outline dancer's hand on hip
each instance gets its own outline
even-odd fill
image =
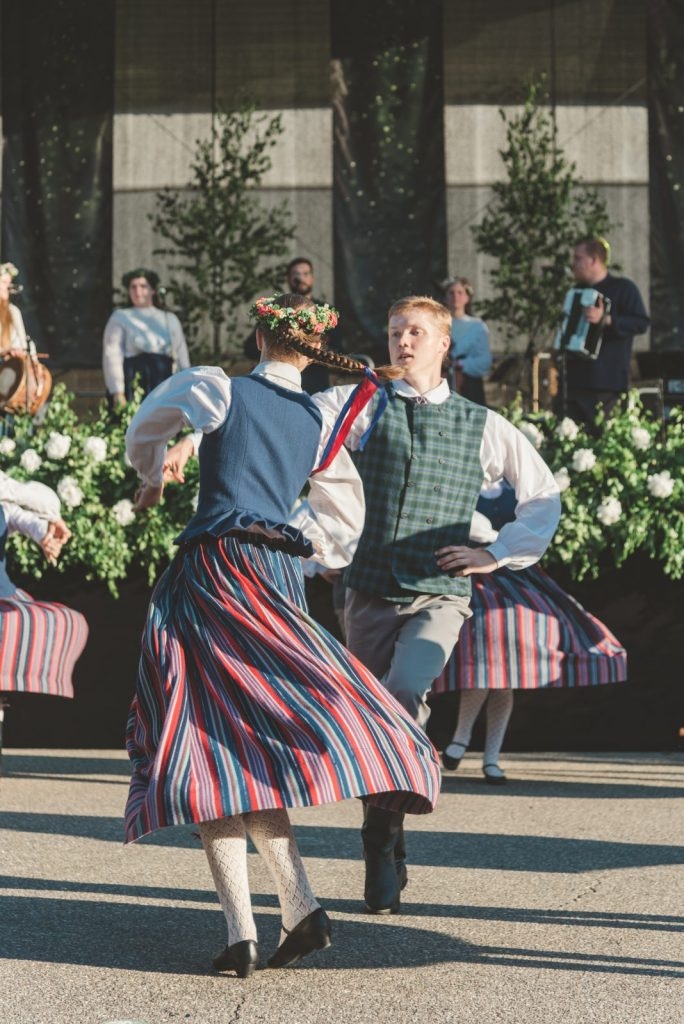
[[[489,573],[495,571],[498,567],[498,562],[488,550],[481,548],[472,548],[465,546],[447,546],[435,552],[438,566],[444,572],[453,577],[465,577],[477,573]]]

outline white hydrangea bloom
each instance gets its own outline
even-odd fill
[[[83,443],[83,451],[87,458],[93,462],[98,463],[105,461],[107,454],[107,442],[102,438],[95,436],[89,436]]]
[[[130,525],[135,520],[135,513],[132,502],[128,499],[121,499],[112,508],[113,513],[118,524],[123,527]]]
[[[658,473],[647,476],[647,483],[648,489],[651,495],[657,498],[667,498],[671,496],[674,488],[674,482],[669,471],[665,470]]]
[[[609,496],[602,500],[597,511],[597,517],[604,526],[609,526],[618,521],[622,513],[622,507],[620,502],[616,497]]]
[[[544,438],[543,434],[534,424],[527,422],[522,422],[519,427],[521,432],[536,449],[540,448]]]
[[[70,508],[74,508],[80,505],[84,498],[84,493],[74,478],[70,476],[66,476],[61,479],[57,485],[57,492],[61,500]]]
[[[16,447],[16,442],[12,438],[4,437],[0,439],[0,455],[10,455],[15,451]]]
[[[563,467],[554,474],[554,478],[558,486],[560,492],[562,493],[568,489],[571,485],[571,479],[566,467]]]
[[[27,448],[22,454],[20,458],[20,464],[24,470],[30,473],[36,472],[40,467],[43,460],[36,450],[32,448]]]
[[[560,422],[557,429],[557,433],[559,437],[570,440],[574,440],[577,436],[579,432],[579,426],[571,417],[565,417]]]
[[[71,438],[67,435],[56,432],[51,432],[45,449],[47,457],[52,460],[60,460],[66,457],[70,449],[71,443]]]
[[[584,472],[593,469],[596,464],[596,455],[592,449],[580,448],[575,451],[572,458],[572,468],[578,472]]]
[[[639,426],[634,426],[631,431],[632,441],[635,448],[642,451],[647,450],[651,444],[651,437],[649,432],[646,428]]]

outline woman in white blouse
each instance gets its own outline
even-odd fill
[[[121,282],[127,290],[130,304],[127,308],[114,310],[105,328],[103,343],[103,371],[107,392],[113,405],[119,405],[133,398],[134,381],[138,377],[144,396],[176,371],[191,366],[188,351],[182,327],[176,315],[160,306],[158,298],[159,277],[155,272],[144,268],[138,268],[125,274]]]

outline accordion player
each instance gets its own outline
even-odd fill
[[[563,305],[561,322],[553,341],[553,350],[571,353],[587,359],[597,359],[600,350],[606,315],[610,312],[611,301],[593,288],[574,287],[567,291]],[[598,323],[590,323],[583,314],[583,308],[591,306],[598,306],[603,302],[603,316]]]

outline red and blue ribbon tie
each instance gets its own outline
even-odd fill
[[[387,404],[387,392],[374,372],[368,368],[364,368],[364,379],[351,393],[337,418],[323,453],[320,463],[311,475],[321,472],[329,466],[346,440],[357,417],[377,392],[379,399],[371,423],[359,441],[358,450],[363,450]]]

